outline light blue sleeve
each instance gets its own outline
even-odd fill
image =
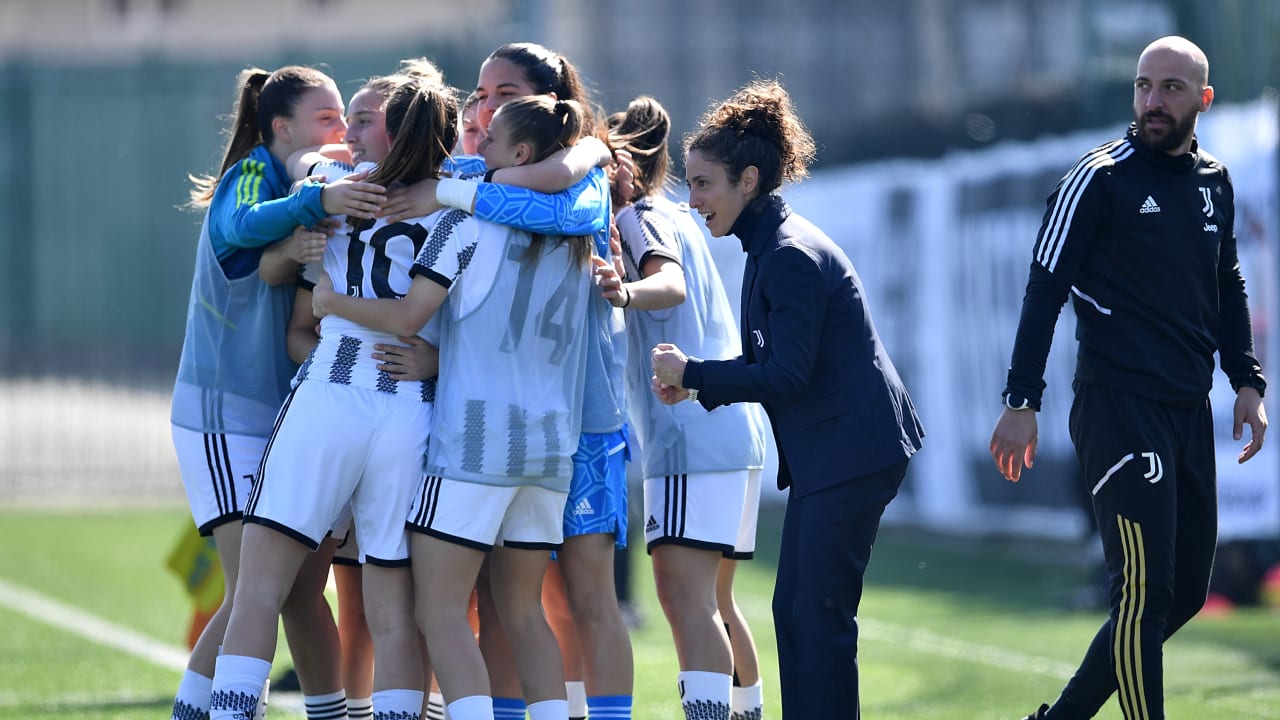
[[[487,170],[483,157],[476,155],[458,155],[447,158],[442,169],[455,178],[467,176],[484,174]]]
[[[480,219],[541,234],[570,236],[593,235],[608,230],[609,190],[607,177],[601,168],[594,168],[580,181],[564,191],[550,195],[515,186],[492,183],[478,183],[473,214]]]

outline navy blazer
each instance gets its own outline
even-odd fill
[[[780,456],[778,486],[803,496],[902,462],[920,449],[924,432],[908,394],[876,332],[862,285],[847,255],[816,226],[794,213],[778,195],[757,197],[742,212],[732,229],[748,254],[742,288],[742,356],[729,360],[689,360],[683,378],[684,387],[699,389],[699,400],[707,410],[734,402],[760,402],[770,418]]]

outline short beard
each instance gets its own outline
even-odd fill
[[[1165,113],[1150,113],[1135,117],[1139,138],[1154,151],[1166,153],[1181,146],[1194,131],[1198,111],[1192,110],[1187,116],[1181,119],[1176,119]],[[1144,120],[1151,117],[1161,117],[1167,120],[1168,126],[1163,135],[1153,134],[1145,128]]]

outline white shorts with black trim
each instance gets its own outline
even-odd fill
[[[211,535],[214,528],[227,523],[241,520],[268,438],[230,434],[202,433],[172,424],[172,437],[184,486],[195,523],[202,537]]]
[[[403,523],[420,476],[434,406],[413,398],[319,381],[303,381],[286,399],[276,430],[268,444],[258,482],[246,508],[245,521],[269,526],[315,550],[341,516],[345,505],[350,502],[354,529],[359,538],[361,562],[384,566],[407,566],[409,549]]]
[[[532,485],[510,486],[496,486],[426,475],[420,485],[405,526],[410,529],[456,544],[487,552],[499,544],[508,548],[536,550],[556,550],[563,544],[563,518],[568,494]]]
[[[644,479],[644,527],[646,546],[650,554],[655,546],[670,544],[717,551],[732,559],[750,559],[754,554],[760,495],[761,469],[698,473]]]

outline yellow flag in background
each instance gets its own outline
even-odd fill
[[[198,612],[213,613],[219,606],[224,596],[224,580],[221,565],[212,536],[202,538],[194,524],[188,524],[168,557],[165,565],[178,576],[191,596]]]

